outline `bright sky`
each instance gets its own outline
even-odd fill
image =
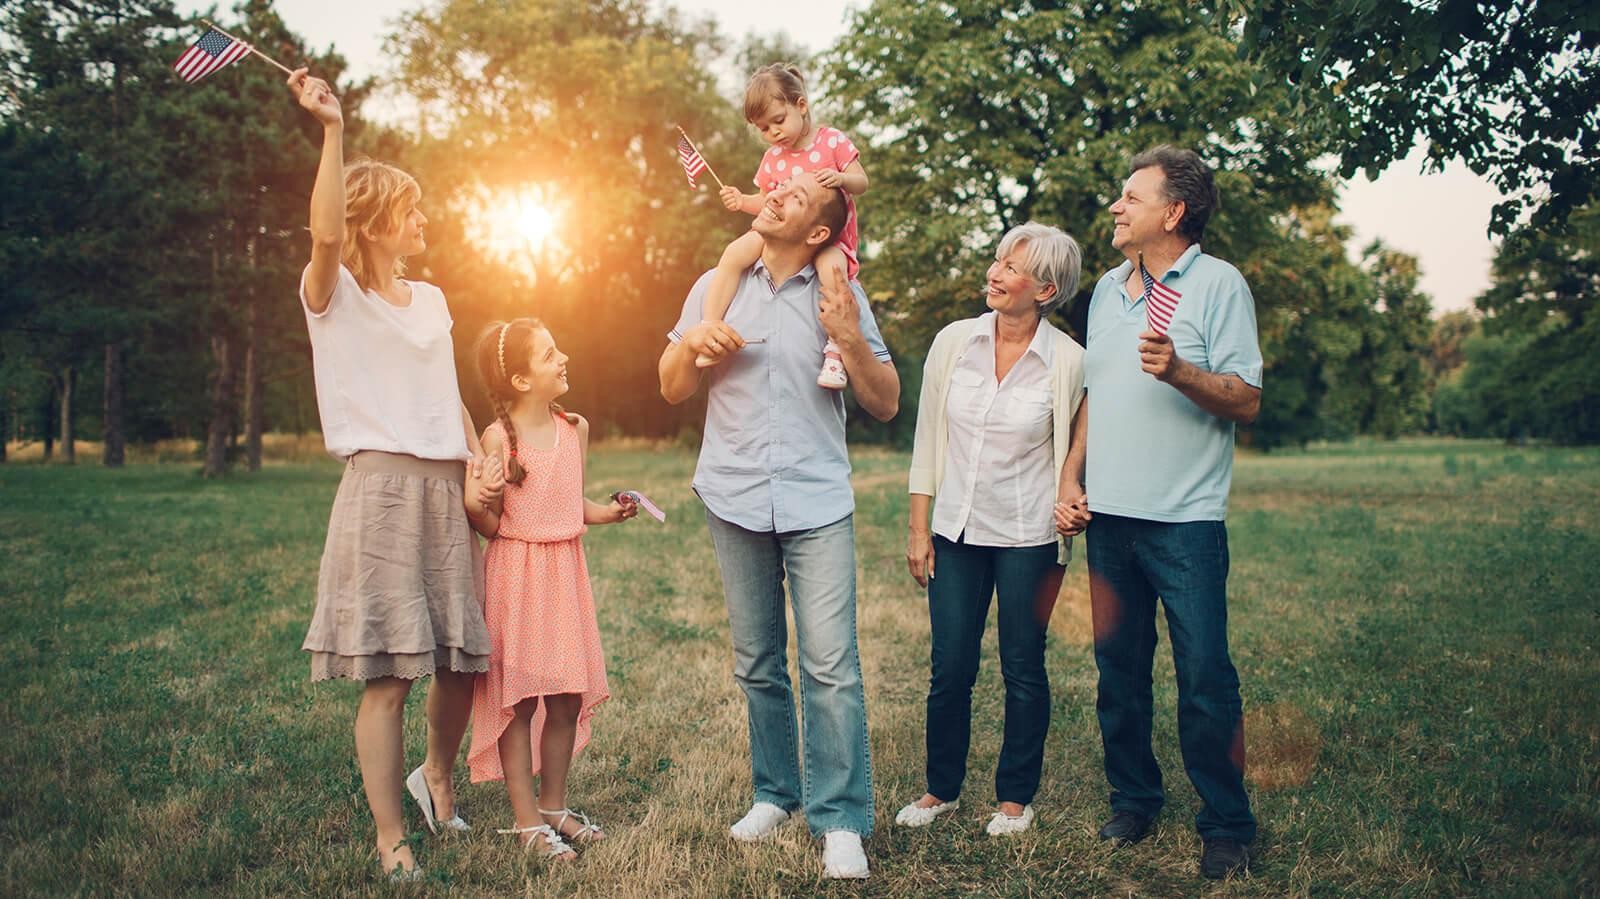
[[[1456,164],[1437,174],[1422,175],[1420,152],[1396,164],[1371,183],[1359,176],[1340,193],[1341,221],[1353,227],[1352,256],[1375,238],[1421,259],[1422,290],[1432,296],[1435,312],[1469,308],[1474,297],[1487,287],[1494,248],[1486,233],[1490,210],[1500,195],[1489,183]],[[398,10],[422,6],[414,0],[275,0],[277,9],[291,29],[307,37],[314,48],[332,45],[348,59],[355,77],[383,73],[381,42]],[[824,50],[842,33],[848,11],[860,3],[849,0],[810,0],[803,4],[765,0],[681,0],[673,4],[689,15],[714,17],[724,32],[739,39],[752,32],[766,35],[779,30],[812,51]],[[197,11],[210,4],[180,0],[180,10]],[[1070,231],[1072,223],[1060,223]]]

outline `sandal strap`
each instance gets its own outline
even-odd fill
[[[556,810],[548,810],[541,808],[536,809],[541,815],[548,816],[561,815],[560,819],[552,826],[559,833],[561,827],[568,818],[576,818],[584,822],[580,832],[601,832],[602,828],[598,825],[594,824],[587,815],[568,808]]]
[[[548,824],[539,824],[526,827],[516,827],[509,829],[499,829],[495,832],[502,834],[534,834],[538,837],[543,839],[547,845],[546,855],[557,856],[573,851],[571,846],[564,841],[562,836]],[[531,849],[536,842],[531,839],[526,845]]]

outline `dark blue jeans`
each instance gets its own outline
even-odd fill
[[[1165,801],[1161,773],[1152,750],[1152,664],[1157,641],[1155,614],[1158,597],[1165,611],[1177,678],[1179,739],[1186,772],[1203,805],[1194,822],[1202,838],[1231,837],[1247,842],[1255,838],[1256,824],[1243,783],[1244,740],[1238,676],[1228,652],[1226,590],[1229,559],[1225,525],[1220,521],[1165,523],[1096,513],[1086,535],[1097,665],[1099,672],[1097,707],[1112,808],[1154,817]]]
[[[964,781],[971,734],[971,697],[979,666],[982,639],[991,596],[998,596],[998,639],[1005,690],[1004,736],[995,779],[996,801],[1030,804],[1039,785],[1045,739],[1050,719],[1050,691],[1044,660],[1046,628],[1064,569],[1056,564],[1057,546],[1054,542],[1036,547],[987,547],[956,543],[934,535],[934,574],[928,589],[931,630],[931,672],[926,724],[927,792],[946,802],[958,798]]]

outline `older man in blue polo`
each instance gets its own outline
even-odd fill
[[[1086,538],[1099,683],[1097,705],[1112,812],[1099,837],[1125,846],[1145,838],[1165,799],[1160,768],[1152,751],[1152,666],[1157,639],[1155,619],[1158,601],[1167,619],[1177,680],[1179,738],[1185,770],[1203,805],[1194,822],[1203,843],[1201,870],[1210,879],[1241,872],[1249,865],[1257,827],[1243,783],[1244,745],[1239,680],[1228,649],[1226,587],[1229,558],[1225,524],[1237,425],[1253,422],[1260,407],[1262,366],[1252,294],[1237,268],[1202,251],[1200,239],[1219,198],[1211,169],[1193,152],[1162,145],[1132,158],[1129,175],[1110,211],[1114,220],[1113,244],[1127,259],[1097,282],[1089,307],[1085,364],[1087,411],[1077,425],[1087,430],[1086,491],[1090,518]]]
[[[816,272],[812,259],[842,232],[848,212],[842,193],[805,172],[769,194],[752,227],[766,240],[762,258],[745,272],[723,320],[701,320],[710,271],[701,277],[687,297],[658,366],[662,396],[670,403],[684,402],[709,380],[705,430],[693,485],[703,504],[722,578],[734,652],[734,676],[747,698],[754,803],[728,833],[739,841],[766,839],[795,811],[803,809],[809,829],[824,840],[823,869],[828,878],[866,878],[870,870],[861,839],[870,835],[874,818],[866,712],[856,635],[856,592],[852,494],[841,393],[816,386],[816,349],[830,338],[839,347],[857,403],[871,416],[887,421],[898,411],[899,378],[866,300],[839,270]],[[800,735],[786,656],[785,583],[792,607],[799,649],[804,768],[799,767]],[[699,355],[715,359],[715,368],[697,368]]]

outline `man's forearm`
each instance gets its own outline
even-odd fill
[[[1186,362],[1177,377],[1168,382],[1208,414],[1239,424],[1249,425],[1257,418],[1260,406],[1260,389],[1249,385],[1236,375],[1212,373]]]
[[[698,388],[700,380],[700,371],[694,364],[694,357],[682,342],[670,344],[663,353],[658,364],[658,373],[661,394],[664,400],[670,404],[676,405],[686,400],[693,395]]]
[[[879,361],[864,338],[859,334],[838,345],[857,403],[877,420],[885,422],[897,415],[900,389],[898,374],[892,363]]]

